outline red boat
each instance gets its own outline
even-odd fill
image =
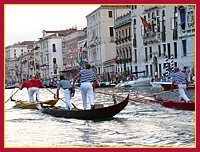
[[[190,110],[194,111],[195,109],[195,102],[190,103],[186,103],[185,101],[172,100],[157,98],[158,99],[151,97],[147,97],[140,95],[136,93],[136,97],[137,101],[139,101],[143,103],[157,103],[162,105],[166,107],[180,110]]]
[[[160,84],[164,90],[170,90],[171,88],[171,83],[168,82],[166,83],[163,82]],[[187,88],[185,89],[188,90],[194,90],[195,88],[195,84],[189,84]],[[174,89],[178,89],[178,85],[176,85],[175,84]]]
[[[187,103],[184,101],[170,100],[164,99],[162,104],[166,107],[171,108],[177,109],[180,110],[190,110],[194,111],[195,109],[195,102],[189,103]]]

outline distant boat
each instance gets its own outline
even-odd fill
[[[95,88],[112,88],[116,86],[116,84],[108,82],[100,82],[98,85],[97,83]],[[78,83],[74,85],[78,86],[76,87],[80,87],[81,83]]]
[[[184,102],[186,101],[181,101],[169,99],[156,98],[143,96],[137,93],[136,96],[137,98],[134,100],[142,102],[143,100],[143,103],[156,103],[160,104],[165,107],[171,108],[179,110],[190,110],[194,111],[195,109],[195,102],[189,103]]]
[[[171,88],[171,86],[172,82],[163,82],[160,84],[164,90],[170,90]],[[195,84],[192,83],[191,85],[189,82],[188,88],[187,86],[186,90],[194,90],[195,88]],[[176,85],[175,84],[174,89],[178,89],[178,85]]]
[[[171,82],[151,82],[149,83],[153,86],[151,87],[162,87],[161,84],[170,84],[171,86]]]
[[[10,85],[6,84],[5,87],[5,89],[13,89],[19,87],[19,85],[17,84],[12,84]]]
[[[30,109],[37,109],[36,105],[39,103],[41,103],[53,106],[57,103],[58,100],[56,99],[52,99],[54,100],[49,100],[41,102],[37,102],[29,103],[29,101],[25,101],[21,100],[15,102],[15,107],[14,105],[15,108]]]
[[[126,87],[137,87],[150,86],[151,85],[150,82],[152,79],[152,77],[140,77],[134,80],[123,82],[120,83],[115,86],[115,88]]]

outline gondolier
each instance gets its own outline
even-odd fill
[[[21,87],[20,88],[21,91],[23,88],[27,88],[28,92],[29,100],[30,103],[34,102],[34,98],[33,95],[35,92],[36,91],[32,89],[32,83],[30,81],[27,81],[23,82]]]
[[[32,91],[33,89],[36,95],[36,101],[39,101],[40,100],[39,89],[40,87],[44,87],[43,86],[42,82],[38,79],[37,79],[36,75],[35,77],[30,80],[29,80],[32,84]]]
[[[84,110],[86,110],[87,106],[87,95],[88,97],[90,102],[91,108],[92,109],[96,108],[94,106],[94,94],[93,90],[95,89],[96,84],[96,80],[97,80],[96,76],[94,72],[90,70],[90,64],[86,64],[86,69],[84,69],[78,73],[75,77],[73,83],[73,87],[75,83],[80,76],[81,78],[81,83],[80,90],[81,90],[83,106]]]
[[[180,71],[178,67],[175,67],[174,70],[174,74],[172,76],[172,80],[171,91],[173,91],[175,82],[178,86],[179,97],[179,101],[181,101],[183,98],[187,103],[192,102],[187,96],[185,93],[187,85],[188,85],[188,81],[185,74],[184,73]]]
[[[72,105],[70,101],[71,97],[71,90],[72,86],[70,82],[67,80],[65,80],[63,75],[61,75],[60,78],[60,80],[58,84],[57,85],[57,97],[59,100],[59,91],[61,87],[64,91],[64,95],[66,103],[66,110],[73,110],[74,106]]]

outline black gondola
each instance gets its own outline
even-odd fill
[[[129,95],[128,95],[125,100],[122,101],[116,104],[110,105],[112,106],[98,108],[85,110],[80,109],[74,110],[65,110],[67,109],[60,108],[53,106],[49,106],[37,105],[40,110],[44,113],[49,114],[56,117],[73,118],[85,120],[103,119],[110,118],[116,115],[117,114],[127,106],[129,99]]]

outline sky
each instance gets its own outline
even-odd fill
[[[46,5],[15,5],[11,4],[9,5],[5,5],[5,17],[4,21],[5,29],[4,27],[5,37],[5,46],[12,45],[15,43],[26,41],[32,41],[37,40],[42,37],[42,31],[45,30],[49,31],[52,30],[63,30],[76,26],[78,30],[85,28],[87,24],[86,16],[99,7],[101,6],[97,4],[85,5],[84,4],[80,5],[76,4],[76,5],[65,4],[59,5]]]

